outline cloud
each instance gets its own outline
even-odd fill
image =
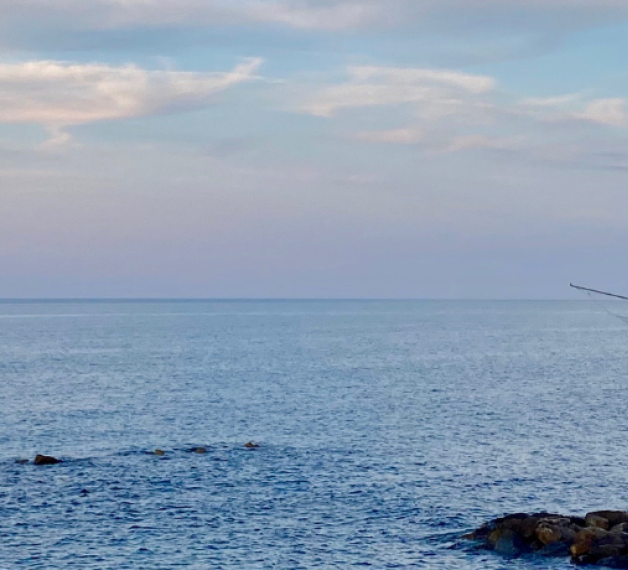
[[[583,113],[578,116],[584,120],[603,125],[622,127],[628,126],[628,114],[626,111],[626,102],[620,98],[613,98],[609,99],[598,99],[591,102],[587,105]]]
[[[582,122],[613,127],[628,127],[628,114],[625,100],[621,98],[600,98],[587,101],[581,94],[568,94],[549,98],[534,98],[522,100],[519,104],[520,112],[532,116],[541,121],[555,123]]]
[[[524,142],[521,137],[490,137],[483,135],[454,136],[447,146],[442,150],[445,152],[458,152],[466,150],[488,149],[489,150],[517,150],[523,147]]]
[[[522,100],[520,104],[531,107],[538,107],[545,108],[571,104],[578,101],[581,97],[577,94],[567,94],[553,97],[539,98],[527,98]]]
[[[342,83],[325,87],[298,107],[299,111],[323,118],[336,117],[349,110],[358,110],[370,107],[399,108],[408,115],[408,125],[391,129],[360,131],[348,137],[361,142],[402,145],[415,145],[438,152],[454,152],[476,148],[504,148],[512,145],[512,140],[499,136],[491,136],[474,132],[466,132],[469,127],[485,127],[493,123],[501,112],[493,98],[498,83],[492,78],[484,75],[471,74],[448,69],[409,68],[361,66],[347,68],[348,80]]]
[[[20,0],[19,4],[11,0],[0,0],[0,11],[3,21],[20,20],[26,23],[29,18],[45,18],[47,25],[54,27],[80,27],[99,30],[107,29],[193,26],[191,27],[260,23],[270,23],[298,29],[320,29],[337,30],[367,27],[380,20],[384,11],[379,3],[368,0],[305,1],[301,0],[92,0],[88,2],[75,0]]]
[[[35,61],[20,63],[0,63],[0,124],[37,124],[46,127],[51,134],[50,144],[66,143],[69,137],[62,128],[100,121],[121,119],[180,111],[209,104],[213,95],[232,86],[255,78],[254,74],[262,61],[258,59],[252,59],[239,64],[230,71],[222,73],[198,73],[175,71],[153,71],[142,69],[134,65],[115,67],[102,64],[74,64],[52,61]]]
[[[355,1],[331,2],[280,2],[259,1],[247,3],[248,12],[243,13],[255,21],[261,22],[283,24],[289,27],[300,29],[329,30],[335,31],[373,26],[381,18],[383,10],[381,4],[373,2]]]
[[[77,26],[93,29],[118,29],[128,27],[142,27],[210,26],[228,24],[268,23],[299,29],[322,30],[339,30],[373,28],[406,28],[414,30],[441,31],[483,29],[502,30],[548,28],[571,28],[586,27],[628,16],[628,7],[625,0],[507,0],[389,0],[385,2],[378,0],[88,0],[0,0],[0,13],[4,23],[18,20],[25,24],[33,18],[47,26],[71,28]]]
[[[628,109],[626,100],[619,98],[594,98],[581,93],[561,94],[553,97],[519,99],[516,95],[499,89],[495,80],[489,76],[464,73],[456,70],[362,66],[347,68],[347,79],[337,84],[322,86],[319,91],[306,96],[296,110],[344,125],[347,139],[369,144],[410,145],[431,153],[459,153],[469,151],[506,151],[527,156],[530,160],[583,165],[588,161],[592,166],[608,168],[614,162],[595,153],[600,138],[608,137],[609,128],[622,129],[628,127]],[[356,128],[356,124],[363,124],[365,120],[374,121],[382,128],[371,130]],[[380,107],[378,114],[372,111],[371,107]],[[387,129],[385,122],[396,125]]]
[[[480,75],[474,75],[448,70],[361,66],[348,68],[349,80],[345,83],[331,86],[319,92],[301,107],[301,111],[320,117],[329,117],[344,109],[374,106],[384,106],[414,104],[421,107],[423,112],[434,117],[460,113],[460,104],[464,96],[486,93],[495,88],[495,82],[492,78]]]
[[[525,147],[525,141],[523,137],[509,137],[489,136],[480,134],[470,135],[453,135],[449,133],[439,133],[431,132],[415,127],[378,131],[367,131],[358,133],[355,138],[361,142],[420,146],[424,149],[438,153],[455,153],[463,151],[476,150],[515,151]]]
[[[426,135],[422,129],[410,127],[404,128],[380,131],[367,131],[359,132],[356,136],[357,140],[372,143],[406,144],[407,145],[417,144],[424,140]]]
[[[403,6],[402,11],[405,18],[412,22],[420,22],[438,32],[447,32],[488,33],[495,35],[508,34],[513,32],[524,33],[562,32],[593,27],[605,23],[614,22],[628,18],[628,4],[623,0],[599,0],[595,2],[584,0],[426,0],[419,2],[408,0],[397,0],[398,4]]]

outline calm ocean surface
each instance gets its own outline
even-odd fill
[[[431,568],[437,569],[570,568],[568,561],[524,558],[510,562],[491,553],[473,551],[457,537],[485,521],[508,512],[546,510],[575,514],[603,508],[628,509],[628,326],[587,302],[490,302],[210,301],[206,302],[130,302],[0,303],[0,570],[19,568],[150,569],[192,568],[196,569]],[[46,467],[16,464],[16,458],[33,458],[37,452],[64,458],[64,464]],[[192,446],[207,446],[207,454],[189,453]],[[260,449],[244,449],[249,439],[260,443]],[[156,447],[167,451],[163,458],[150,454]]]

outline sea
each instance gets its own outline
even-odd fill
[[[492,518],[515,512],[547,511],[577,515],[600,509],[628,509],[628,326],[588,301],[220,301],[6,301],[0,303],[0,569],[288,569],[562,569],[573,568],[567,559],[524,556],[513,560],[478,548],[461,536]],[[54,455],[63,463],[40,467],[31,463],[36,454]]]

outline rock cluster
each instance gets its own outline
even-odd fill
[[[527,514],[517,513],[493,520],[463,538],[481,541],[482,546],[507,556],[514,557],[533,552],[546,556],[571,556],[575,563],[583,565],[594,565],[628,569],[628,512],[618,511],[599,511],[588,513],[585,518],[546,513]]]

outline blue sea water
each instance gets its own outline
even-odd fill
[[[205,569],[424,568],[433,569],[570,568],[568,560],[527,557],[511,560],[473,548],[459,537],[489,519],[509,512],[546,510],[575,515],[602,508],[628,509],[628,326],[586,302],[304,301],[81,302],[0,302],[0,568],[163,569],[182,568]],[[33,458],[39,452],[63,458],[63,464],[43,467],[16,463],[16,458]],[[194,445],[207,447],[205,455],[189,452]],[[256,450],[243,447],[249,439],[261,444]],[[167,451],[163,458],[152,454],[156,447]]]

